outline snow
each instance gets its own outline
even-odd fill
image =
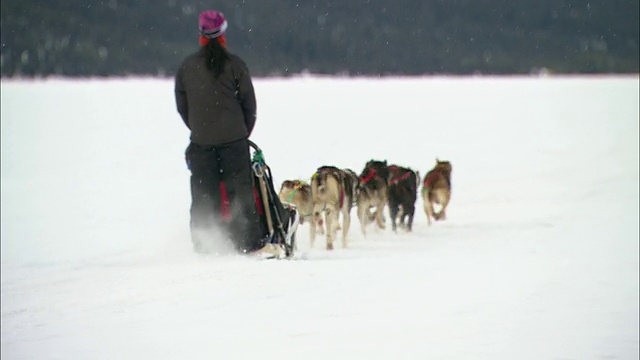
[[[321,164],[348,167],[359,173],[367,160],[375,158],[414,168],[424,175],[439,158],[453,162],[453,194],[447,220],[428,225],[419,199],[413,233],[371,230],[364,239],[353,210],[349,249],[324,250],[322,236],[310,250],[308,224],[301,227],[298,234],[300,260],[260,261],[236,255],[199,256],[192,251],[188,230],[189,174],[183,159],[189,135],[175,109],[171,79],[2,80],[1,133],[1,358],[6,359],[391,359],[637,359],[639,355],[638,195],[639,79],[637,75],[589,77],[496,77],[334,78],[306,76],[284,79],[254,79],[258,101],[258,122],[252,138],[263,149],[278,186],[284,179],[308,179]]]

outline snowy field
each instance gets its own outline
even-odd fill
[[[639,76],[621,77],[562,77],[339,79],[325,78],[255,79],[259,117],[252,139],[262,147],[278,188],[284,179],[308,179],[320,164],[351,168],[359,173],[368,159],[382,159],[426,173],[438,158],[453,162],[453,194],[447,220],[428,227],[420,199],[413,232],[371,231],[366,239],[360,234],[358,219],[352,221],[349,248],[325,252],[321,237],[310,250],[308,224],[299,229],[299,260],[261,261],[236,255],[199,256],[193,252],[189,238],[189,174],[183,159],[189,135],[175,109],[172,80],[154,79],[1,81],[1,359],[631,359],[639,357],[639,189]]]

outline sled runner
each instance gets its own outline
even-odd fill
[[[265,162],[262,150],[253,142],[249,140],[249,145],[254,151],[251,162],[254,178],[254,195],[259,215],[261,219],[260,223],[264,234],[267,238],[267,242],[282,249],[286,258],[291,258],[294,254],[295,248],[296,232],[299,222],[298,210],[294,205],[281,202],[273,185],[273,180],[270,168]]]

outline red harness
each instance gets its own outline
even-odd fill
[[[426,175],[423,184],[424,188],[429,189],[430,189],[433,184],[437,178],[441,171],[438,169],[434,169]]]
[[[389,182],[392,185],[394,185],[408,178],[411,174],[411,172],[410,171],[406,171],[402,176],[391,179]]]
[[[361,184],[365,184],[372,180],[375,177],[376,173],[375,169],[371,169],[369,173],[365,176],[360,176],[360,180]]]

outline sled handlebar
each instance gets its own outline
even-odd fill
[[[254,141],[248,140],[248,142],[251,148],[252,147],[256,152],[260,152],[262,151],[258,146],[258,145],[253,142]]]

